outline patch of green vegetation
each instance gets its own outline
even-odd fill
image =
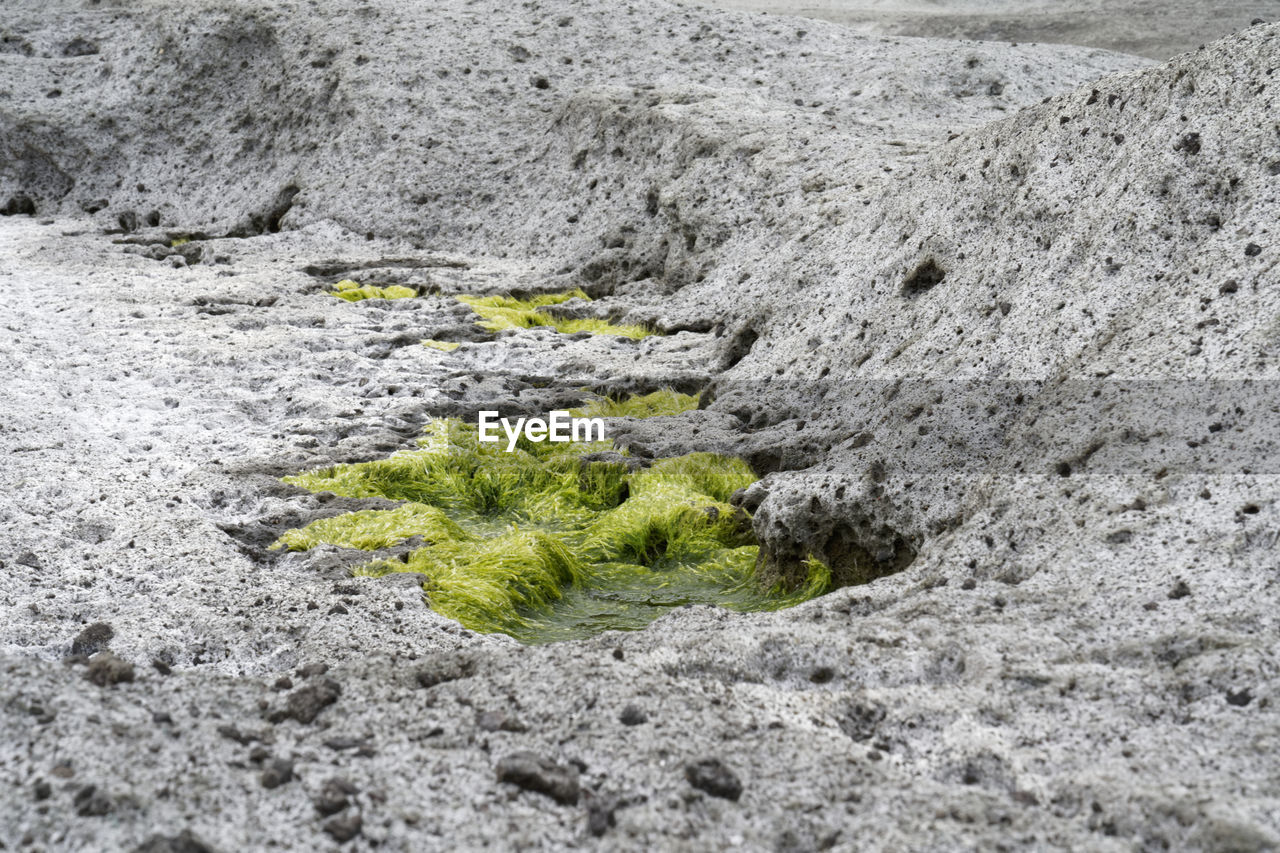
[[[411,502],[391,510],[364,510],[318,520],[304,528],[287,531],[272,548],[286,547],[293,551],[307,550],[321,544],[328,544],[363,550],[376,550],[391,547],[417,535],[430,542],[453,540],[466,541],[473,538],[445,513],[436,507]]]
[[[696,395],[681,394],[670,389],[662,389],[649,394],[624,398],[602,398],[594,401],[582,408],[571,410],[572,415],[580,417],[624,417],[643,418],[674,415],[697,408],[699,399]]]
[[[391,299],[412,298],[418,296],[417,292],[411,288],[398,285],[383,287],[368,285],[361,285],[357,282],[349,279],[345,279],[336,283],[333,290],[328,292],[332,295],[349,302],[354,302],[369,299]]]
[[[172,239],[170,242],[170,248],[176,248],[189,243],[193,241],[188,237],[178,237]]]
[[[375,560],[358,571],[369,576],[412,571],[426,576],[425,591],[433,609],[479,632],[503,632],[528,643],[583,638],[607,629],[640,629],[671,608],[688,604],[713,604],[741,611],[775,609],[794,605],[828,591],[832,576],[820,562],[810,561],[806,583],[791,591],[763,588],[756,572],[758,550],[747,515],[728,504],[729,495],[757,479],[742,460],[701,453],[660,460],[633,473],[624,462],[583,459],[586,454],[611,448],[610,443],[533,443],[522,437],[513,453],[477,441],[475,428],[452,420],[433,421],[417,449],[370,462],[329,467],[286,478],[286,482],[347,497],[380,497],[407,502],[392,510],[365,510],[318,521],[284,535],[276,546],[299,550],[325,543],[374,551],[419,535],[424,543],[402,560]],[[657,408],[661,397],[632,409]]]
[[[432,339],[422,340],[423,346],[443,352],[452,352],[460,347],[460,343],[441,341]]]
[[[537,295],[524,300],[502,295],[485,297],[459,296],[459,300],[468,306],[481,317],[480,326],[490,331],[542,327],[550,327],[561,333],[587,332],[600,335],[610,335],[639,339],[656,333],[652,329],[639,325],[620,325],[594,318],[560,318],[539,309],[566,302],[574,298],[590,301],[589,297],[579,288],[564,292]]]

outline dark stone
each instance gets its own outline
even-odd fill
[[[1199,153],[1201,149],[1201,139],[1199,133],[1193,132],[1184,135],[1174,147],[1174,151],[1180,151],[1188,155],[1195,155]]]
[[[156,672],[162,676],[167,676],[171,674],[172,670],[170,664],[165,661],[158,658],[154,658],[151,663]]]
[[[1237,293],[1239,286],[1237,280],[1233,279],[1222,284],[1219,289],[1219,293],[1224,295],[1226,294]]]
[[[138,229],[139,220],[136,212],[131,210],[127,210],[120,213],[117,218],[117,222],[120,228],[126,233],[131,233]]]
[[[734,801],[738,800],[743,790],[742,784],[734,772],[716,758],[708,758],[686,765],[684,775],[691,786],[713,796]]]
[[[315,662],[303,666],[297,669],[295,674],[300,678],[307,679],[326,674],[330,668],[326,663],[320,662]]]
[[[245,745],[257,739],[255,735],[242,732],[234,726],[230,725],[222,725],[217,728],[217,732],[223,737],[234,741],[241,745]]]
[[[1263,247],[1255,243],[1249,242],[1246,247],[1244,253],[1248,257],[1258,256],[1261,252]]]
[[[518,718],[503,711],[484,711],[477,715],[477,725],[481,730],[491,732],[501,731],[518,733],[528,731],[528,727]]]
[[[453,655],[440,658],[426,663],[419,667],[416,673],[416,679],[419,685],[424,688],[430,688],[439,684],[468,677],[475,673],[475,661],[468,656]]]
[[[276,758],[272,760],[263,770],[260,775],[261,784],[266,788],[273,789],[294,780],[294,765],[292,760]]]
[[[14,561],[16,564],[35,569],[43,569],[42,564],[38,557],[31,551],[23,551]]]
[[[1179,580],[1174,586],[1168,594],[1168,598],[1176,600],[1190,596],[1191,592],[1185,581]]]
[[[151,836],[134,849],[133,853],[215,853],[215,850],[196,836],[189,830],[184,830],[176,836],[164,836],[157,834]]]
[[[78,57],[99,54],[99,49],[97,44],[81,37],[78,37],[73,39],[64,46],[62,53],[63,57]]]
[[[615,813],[618,806],[617,801],[612,798],[606,799],[594,799],[588,804],[587,813],[587,829],[589,834],[594,837],[600,837],[616,825]]]
[[[95,816],[104,816],[110,812],[112,805],[110,799],[103,793],[99,791],[95,785],[86,785],[75,794],[73,801],[76,810],[76,814],[82,817]]]
[[[832,667],[826,666],[820,666],[811,671],[809,678],[810,681],[815,684],[826,684],[835,679],[835,671]]]
[[[357,813],[336,817],[326,822],[323,826],[323,831],[339,843],[344,843],[351,840],[362,832],[362,817]]]
[[[837,725],[845,735],[856,741],[867,741],[875,735],[880,724],[886,717],[886,709],[877,703],[851,700],[840,708],[837,717]]]
[[[273,683],[273,689],[278,690],[288,690],[293,688],[293,681],[287,676],[281,676]]]
[[[532,78],[531,81],[531,85],[535,88],[541,90],[545,90],[550,88],[550,81],[544,76],[539,75]]]
[[[1248,705],[1253,699],[1250,689],[1246,688],[1236,692],[1230,691],[1226,691],[1226,699],[1227,703],[1233,706],[1242,707]]]
[[[497,781],[516,785],[523,789],[546,795],[562,805],[573,805],[578,802],[580,790],[577,769],[571,766],[564,766],[530,751],[520,751],[501,758],[496,767]]]
[[[647,722],[648,717],[644,710],[634,704],[628,704],[624,708],[619,716],[619,720],[623,725],[630,726],[635,726]]]
[[[47,781],[40,779],[33,784],[33,796],[36,801],[42,801],[48,799],[52,793],[52,787]]]
[[[365,739],[357,738],[346,736],[339,736],[323,741],[326,747],[335,751],[343,751],[358,748],[365,744]]]
[[[106,649],[110,641],[114,636],[114,630],[109,624],[102,622],[97,622],[83,628],[73,640],[70,649],[71,655],[92,656]]]
[[[358,793],[358,788],[346,780],[339,777],[332,777],[325,782],[320,792],[313,801],[314,806],[319,814],[326,817],[344,810],[350,805],[349,797]]]
[[[108,207],[109,203],[107,199],[92,199],[90,200],[82,200],[79,205],[83,211],[89,214],[94,214]]]
[[[5,205],[3,209],[0,209],[0,215],[8,216],[19,215],[25,215],[34,216],[36,213],[36,207],[34,201],[29,197],[21,193],[10,198]]]
[[[104,651],[93,656],[89,661],[89,665],[85,677],[91,682],[100,686],[106,686],[133,681],[135,676],[133,664],[118,657],[110,651]]]
[[[300,688],[289,695],[286,701],[285,717],[290,717],[301,723],[308,724],[314,721],[321,711],[335,702],[341,694],[341,687],[335,680],[327,678]]]
[[[249,237],[267,233],[276,233],[281,230],[283,217],[292,209],[294,201],[300,190],[297,186],[290,184],[282,188],[265,208],[249,214],[247,223],[243,223],[230,230],[226,236],[233,237]]]

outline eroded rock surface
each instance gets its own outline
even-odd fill
[[[1275,393],[1280,136],[1274,123],[1280,28],[1261,24],[1164,64],[1089,49],[865,37],[833,25],[647,3],[50,4],[20,1],[0,11],[0,303],[9,376],[0,389],[0,651],[0,826],[51,849],[312,849],[333,843],[414,849],[576,845],[609,849],[994,847],[1268,849],[1280,845],[1276,765]],[[702,449],[743,455],[765,478],[736,497],[765,547],[762,570],[785,582],[811,554],[851,585],[790,611],[746,616],[704,607],[681,608],[644,631],[534,648],[464,630],[427,609],[415,581],[348,577],[359,556],[331,547],[293,555],[267,549],[283,530],[377,503],[306,494],[277,478],[305,468],[383,456],[410,445],[428,417],[496,408],[518,415],[576,404],[589,391],[646,391],[665,386],[702,395],[702,407],[675,418],[617,424],[616,438],[640,458]],[[596,298],[571,310],[668,332],[639,341],[532,330],[485,334],[456,295],[578,287]],[[413,288],[417,298],[345,303],[323,292],[341,278]],[[420,346],[423,338],[462,344],[450,353]]]

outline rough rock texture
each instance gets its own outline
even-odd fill
[[[1273,21],[1280,19],[1280,4],[1273,0],[1160,0],[1071,0],[946,0],[812,0],[698,0],[701,4],[720,8],[805,16],[835,22],[866,34],[920,36],[998,41],[1064,43],[1094,46],[1163,60],[1239,29],[1258,19]]]
[[[1079,48],[868,38],[832,25],[656,4],[20,2],[0,18],[0,351],[11,366],[0,403],[0,827],[18,849],[480,848],[743,849],[1270,849],[1280,846],[1275,561],[1277,270],[1280,26],[1258,26],[1164,64]],[[706,449],[743,454],[766,478],[738,496],[765,547],[762,569],[785,581],[811,553],[852,585],[787,612],[742,616],[701,606],[677,610],[647,630],[537,648],[469,632],[429,611],[413,578],[349,578],[361,556],[330,547],[293,555],[265,550],[283,530],[373,503],[304,494],[277,479],[305,467],[381,456],[408,445],[429,415],[546,411],[596,390],[648,390],[665,385],[702,393],[703,407],[674,419],[615,425],[637,457]],[[531,331],[484,335],[454,294],[582,286],[599,299],[577,309],[659,326],[670,334],[638,342]],[[418,299],[347,304],[320,292],[341,277],[417,288]],[[464,343],[449,355],[418,345],[423,337]]]

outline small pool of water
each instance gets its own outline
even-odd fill
[[[728,503],[731,493],[756,481],[755,475],[742,460],[702,453],[658,460],[634,472],[623,462],[590,461],[582,457],[609,448],[608,443],[540,444],[522,440],[513,453],[477,441],[474,428],[457,421],[436,421],[417,450],[400,452],[386,459],[315,470],[285,479],[308,489],[350,497],[380,497],[403,502],[394,509],[361,511],[318,521],[285,534],[276,545],[302,551],[323,543],[370,551],[370,561],[357,573],[378,576],[394,572],[422,573],[426,599],[435,610],[478,632],[502,632],[529,644],[576,639],[611,630],[638,630],[674,607],[707,603],[740,611],[776,609],[801,603],[828,590],[831,576],[821,564],[811,560],[808,581],[797,590],[765,589],[756,576],[757,545],[746,513]],[[404,559],[379,559],[376,552],[417,536],[424,542]]]

